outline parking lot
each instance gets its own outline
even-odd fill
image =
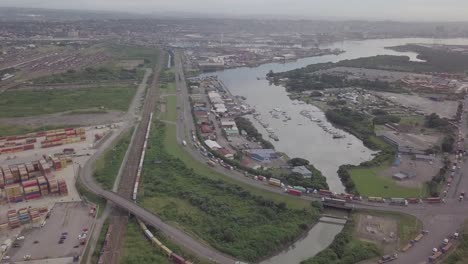
[[[49,258],[53,259],[66,258],[61,263],[68,263],[73,256],[82,254],[85,246],[79,244],[78,236],[82,233],[85,228],[91,230],[94,220],[93,216],[89,216],[90,207],[81,202],[70,202],[66,203],[56,203],[51,211],[50,216],[46,221],[46,224],[41,228],[34,228],[23,231],[20,235],[26,238],[18,242],[19,247],[12,247],[7,254],[11,258],[10,261],[23,261],[24,256],[30,255],[32,260],[37,260]],[[63,244],[59,242],[63,236]]]

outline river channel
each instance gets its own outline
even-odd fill
[[[307,159],[317,168],[321,171],[326,178],[331,190],[337,192],[344,192],[344,188],[337,174],[338,167],[343,164],[357,164],[372,159],[373,152],[364,146],[360,140],[350,134],[332,127],[321,110],[312,105],[303,104],[297,101],[290,100],[284,87],[272,85],[263,77],[271,70],[275,72],[287,71],[313,64],[327,62],[335,62],[343,60],[380,55],[405,55],[417,62],[416,53],[408,52],[398,52],[386,49],[385,47],[414,43],[441,44],[468,44],[468,39],[436,39],[406,38],[404,39],[385,39],[358,41],[344,41],[322,46],[322,48],[337,48],[346,51],[341,54],[305,58],[290,62],[282,63],[270,63],[250,68],[246,67],[226,70],[207,74],[211,76],[215,75],[224,82],[232,94],[246,97],[246,103],[255,108],[259,114],[258,118],[263,124],[267,123],[278,137],[279,141],[270,140],[277,151],[285,153],[290,157],[299,157]],[[296,264],[315,255],[329,245],[333,239],[342,229],[342,225],[318,222],[308,233],[305,237],[299,240],[288,249],[261,263],[264,264]],[[333,131],[338,131],[346,137],[334,140],[332,135],[319,126],[319,122],[313,122],[301,114],[304,110]],[[257,120],[252,118],[254,124],[267,140],[268,132]],[[271,111],[278,112],[277,117],[273,117]]]

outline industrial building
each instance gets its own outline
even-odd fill
[[[311,171],[304,166],[297,166],[290,170],[294,173],[296,173],[301,174],[303,178],[311,178],[313,175]]]
[[[246,150],[246,153],[253,159],[260,162],[269,162],[272,160],[279,158],[281,156],[273,149],[249,149],[251,150]]]

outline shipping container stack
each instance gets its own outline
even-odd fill
[[[20,175],[18,167],[15,165],[10,165],[9,167],[12,175],[13,177],[14,183],[20,182]]]
[[[11,209],[13,210],[9,210],[7,214],[9,227],[12,229],[17,228],[21,226],[21,221],[20,223],[19,217],[16,211],[17,210]]]
[[[86,140],[85,129],[83,128],[79,128],[75,129],[71,128],[66,128],[68,129],[63,129],[50,131],[46,133],[46,137],[44,141],[41,142],[41,146],[42,148],[46,148],[63,145],[64,144],[69,144],[78,142]]]
[[[2,168],[4,179],[4,183],[5,187],[7,185],[14,184],[15,182],[15,180],[8,166],[2,166]]]
[[[61,158],[60,160],[62,169],[66,168],[69,162],[71,163],[72,162],[71,158]]]
[[[44,206],[45,207],[41,207],[38,209],[40,214],[43,214],[48,212],[48,207]]]
[[[0,167],[0,189],[3,189],[5,185],[4,174],[3,175],[3,171]]]
[[[29,180],[29,176],[25,165],[23,164],[21,164],[17,166],[19,171],[20,179],[21,181],[25,181]]]
[[[27,208],[23,208],[18,210],[18,217],[20,221],[21,224],[26,224],[30,223],[31,219],[30,220],[29,210]]]
[[[42,159],[39,162],[39,168],[44,175],[47,174],[51,173],[51,168],[49,164],[48,164],[46,160]]]
[[[19,184],[15,183],[15,184],[6,185],[5,188],[6,195],[9,201],[10,202],[14,203],[23,201],[23,187]]]
[[[45,177],[44,176],[40,176],[36,178],[38,179],[37,180],[42,197],[43,196],[45,196],[49,194],[49,190],[48,183]]]
[[[68,193],[68,191],[66,183],[64,179],[61,178],[56,181],[58,181],[59,191],[61,195],[67,195]]]
[[[49,186],[49,193],[52,194],[58,194],[59,192],[59,188],[57,180],[53,174],[50,173],[45,175],[46,178]]]
[[[38,165],[36,166],[35,167],[33,162],[28,162],[30,163],[26,163],[26,166],[25,164],[29,177],[29,179],[33,179],[38,177],[42,175],[41,171],[39,169]]]
[[[53,164],[53,168],[56,170],[58,170],[62,169],[62,164],[60,160],[58,158],[54,157],[52,160]]]
[[[25,198],[26,200],[30,200],[37,199],[41,197],[41,192],[38,183],[39,182],[35,179],[31,180],[25,181],[22,183],[23,186]]]
[[[42,221],[41,220],[39,209],[35,208],[30,208],[29,210],[29,214],[32,222],[34,223],[38,223]]]

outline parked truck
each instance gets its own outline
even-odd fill
[[[269,184],[274,186],[281,187],[281,181],[277,179],[273,178],[270,178],[268,182]]]
[[[386,255],[382,256],[380,260],[377,262],[380,264],[390,262],[398,258],[398,256],[396,253],[391,255]]]
[[[288,189],[287,192],[288,193],[295,196],[301,196],[302,194],[302,192],[294,189]]]
[[[385,201],[385,199],[381,197],[368,197],[368,201],[371,202],[384,203]]]
[[[429,197],[431,198],[427,198],[426,201],[431,204],[438,203],[442,203],[443,201],[444,200],[439,197]]]
[[[319,192],[319,193],[321,196],[325,196],[329,197],[333,196],[333,192],[329,191],[331,190],[320,189]]]
[[[323,199],[322,197],[322,202],[326,204],[342,205],[342,206],[346,204],[346,200],[342,199],[338,199],[334,198],[324,197]]]
[[[434,262],[438,259],[440,258],[443,253],[440,251],[435,252],[432,256],[429,257],[429,262],[433,263]]]
[[[390,204],[394,205],[407,206],[408,206],[408,201],[406,199],[402,198],[390,198]]]

